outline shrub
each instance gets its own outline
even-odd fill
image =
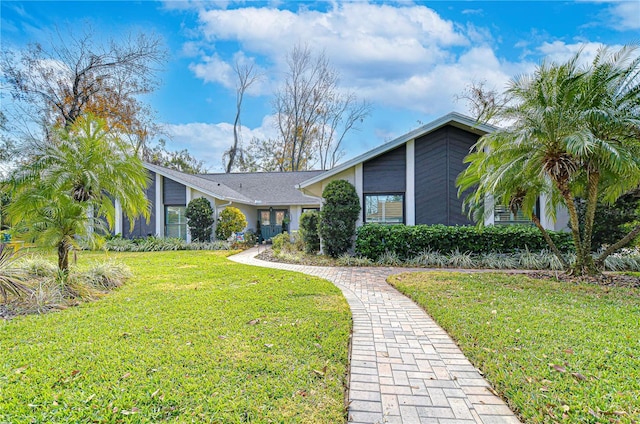
[[[320,249],[320,237],[318,232],[318,228],[320,219],[319,213],[315,211],[309,211],[302,214],[300,218],[300,231],[304,245],[304,249],[306,253],[311,254],[318,252]]]
[[[234,207],[227,207],[219,214],[218,224],[216,228],[216,238],[222,240],[226,240],[235,232],[242,231],[247,225],[246,217],[244,215],[240,210]]]
[[[212,226],[215,220],[214,216],[214,212],[208,199],[201,197],[190,201],[186,209],[187,224],[193,240],[203,242],[210,241],[212,232]]]
[[[444,254],[448,254],[456,250],[478,254],[494,252],[513,253],[526,247],[534,252],[547,248],[547,244],[537,228],[526,226],[492,226],[480,228],[471,226],[417,225],[417,226],[369,224],[358,228],[356,243],[356,252],[371,259],[375,260],[387,251],[393,251],[403,260],[414,257],[427,250],[439,251]],[[567,252],[573,249],[571,234],[562,232],[550,232],[551,237],[561,251]]]
[[[283,250],[288,251],[292,250],[290,246],[291,244],[290,238],[289,234],[285,231],[277,235],[272,238],[272,248],[274,252],[279,253]]]
[[[323,192],[322,196],[325,202],[320,213],[319,233],[321,237],[326,253],[330,256],[335,258],[346,252],[352,247],[355,230],[355,225],[361,209],[358,196],[353,185],[346,181],[342,180],[336,180],[329,183]]]

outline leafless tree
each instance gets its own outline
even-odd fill
[[[225,164],[226,173],[230,173],[234,167],[237,155],[243,155],[243,151],[241,145],[241,119],[240,121],[243,98],[246,90],[263,76],[258,73],[254,63],[241,62],[237,59],[234,64],[234,71],[237,77],[236,94],[236,112],[233,129],[234,137],[234,144],[224,153],[223,162],[226,160],[226,166]]]
[[[455,96],[455,100],[465,100],[468,108],[473,118],[482,123],[495,124],[500,123],[496,117],[496,112],[508,103],[508,99],[504,94],[500,93],[494,88],[487,88],[487,81],[473,81],[471,84],[467,85],[461,94]]]
[[[333,168],[345,153],[342,149],[342,143],[346,135],[349,131],[357,129],[357,125],[363,121],[370,113],[371,107],[367,101],[359,101],[354,93],[348,93],[343,95],[337,94],[334,99],[325,103],[326,109],[322,110],[318,126],[319,130],[317,137],[317,143],[320,168],[324,170]]]
[[[89,112],[106,119],[109,127],[128,134],[139,134],[138,140],[145,138],[143,133],[149,129],[151,121],[149,108],[137,97],[152,92],[157,88],[157,72],[165,59],[165,52],[159,38],[143,34],[131,35],[104,43],[99,42],[90,28],[85,28],[79,36],[72,31],[64,35],[58,31],[51,34],[48,47],[35,42],[21,51],[3,50],[0,60],[6,90],[11,94],[13,111],[32,117],[31,122],[23,122],[23,133],[33,131],[34,121],[43,128],[49,128],[55,124],[69,128],[79,116]]]
[[[283,158],[280,166],[283,171],[295,171],[309,168],[320,160],[320,166],[324,169],[335,164],[341,156],[341,144],[347,132],[353,129],[369,114],[370,106],[367,102],[358,102],[356,95],[352,93],[341,94],[338,86],[339,76],[336,70],[332,68],[325,54],[321,53],[314,57],[309,47],[296,45],[287,57],[288,70],[283,86],[275,95],[274,108],[280,140],[274,147],[282,149],[282,153],[273,155]]]

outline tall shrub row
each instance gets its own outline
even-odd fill
[[[481,228],[469,226],[421,225],[416,226],[394,225],[381,225],[371,224],[358,228],[356,242],[356,253],[372,260],[376,260],[387,252],[395,253],[400,259],[405,260],[416,256],[426,250],[438,251],[442,253],[450,253],[455,251],[479,254],[493,252],[510,253],[527,248],[532,251],[536,251],[549,248],[538,230],[534,227],[511,225],[513,226],[490,226]],[[550,232],[551,237],[561,251],[565,252],[573,250],[573,244],[570,233],[558,232]]]

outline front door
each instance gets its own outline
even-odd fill
[[[260,235],[262,240],[271,240],[275,236],[283,232],[283,224],[286,217],[287,211],[283,209],[270,209],[268,210],[259,210]]]

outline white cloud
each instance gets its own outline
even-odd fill
[[[167,141],[167,147],[171,150],[178,150],[187,149],[194,157],[205,162],[212,172],[222,171],[222,155],[233,143],[233,125],[225,122],[216,124],[208,123],[165,124],[164,128],[171,138]],[[252,129],[242,126],[241,133],[245,147],[253,137],[264,139],[275,137],[275,128],[272,116],[266,116],[260,126]]]
[[[207,82],[219,83],[226,88],[235,88],[234,70],[230,64],[220,59],[217,54],[212,56],[204,56],[201,63],[193,64],[189,66],[190,70],[199,78]]]
[[[284,69],[286,54],[295,44],[308,42],[314,50],[324,50],[334,65],[345,72],[345,78],[351,77],[346,73],[354,69],[368,69],[371,74],[383,77],[393,68],[392,77],[396,74],[410,75],[412,67],[434,64],[450,55],[444,48],[449,47],[468,45],[470,41],[457,30],[452,22],[443,19],[434,11],[424,6],[408,6],[396,7],[363,3],[336,4],[328,11],[301,10],[296,13],[288,10],[250,7],[230,10],[209,10],[200,12],[203,34],[208,41],[237,41],[245,51],[267,57],[278,69]]]
[[[611,27],[620,30],[636,30],[640,29],[640,2],[636,0],[624,0],[622,1],[617,1],[613,2],[608,10],[612,18]]]
[[[592,63],[599,49],[601,49],[604,45],[600,43],[588,42],[581,42],[568,44],[561,41],[555,41],[550,43],[545,41],[542,45],[538,47],[538,51],[545,55],[547,60],[555,62],[564,62],[572,58],[577,53],[581,51],[581,63],[584,64]],[[609,48],[613,51],[620,49],[622,45],[610,45]]]

